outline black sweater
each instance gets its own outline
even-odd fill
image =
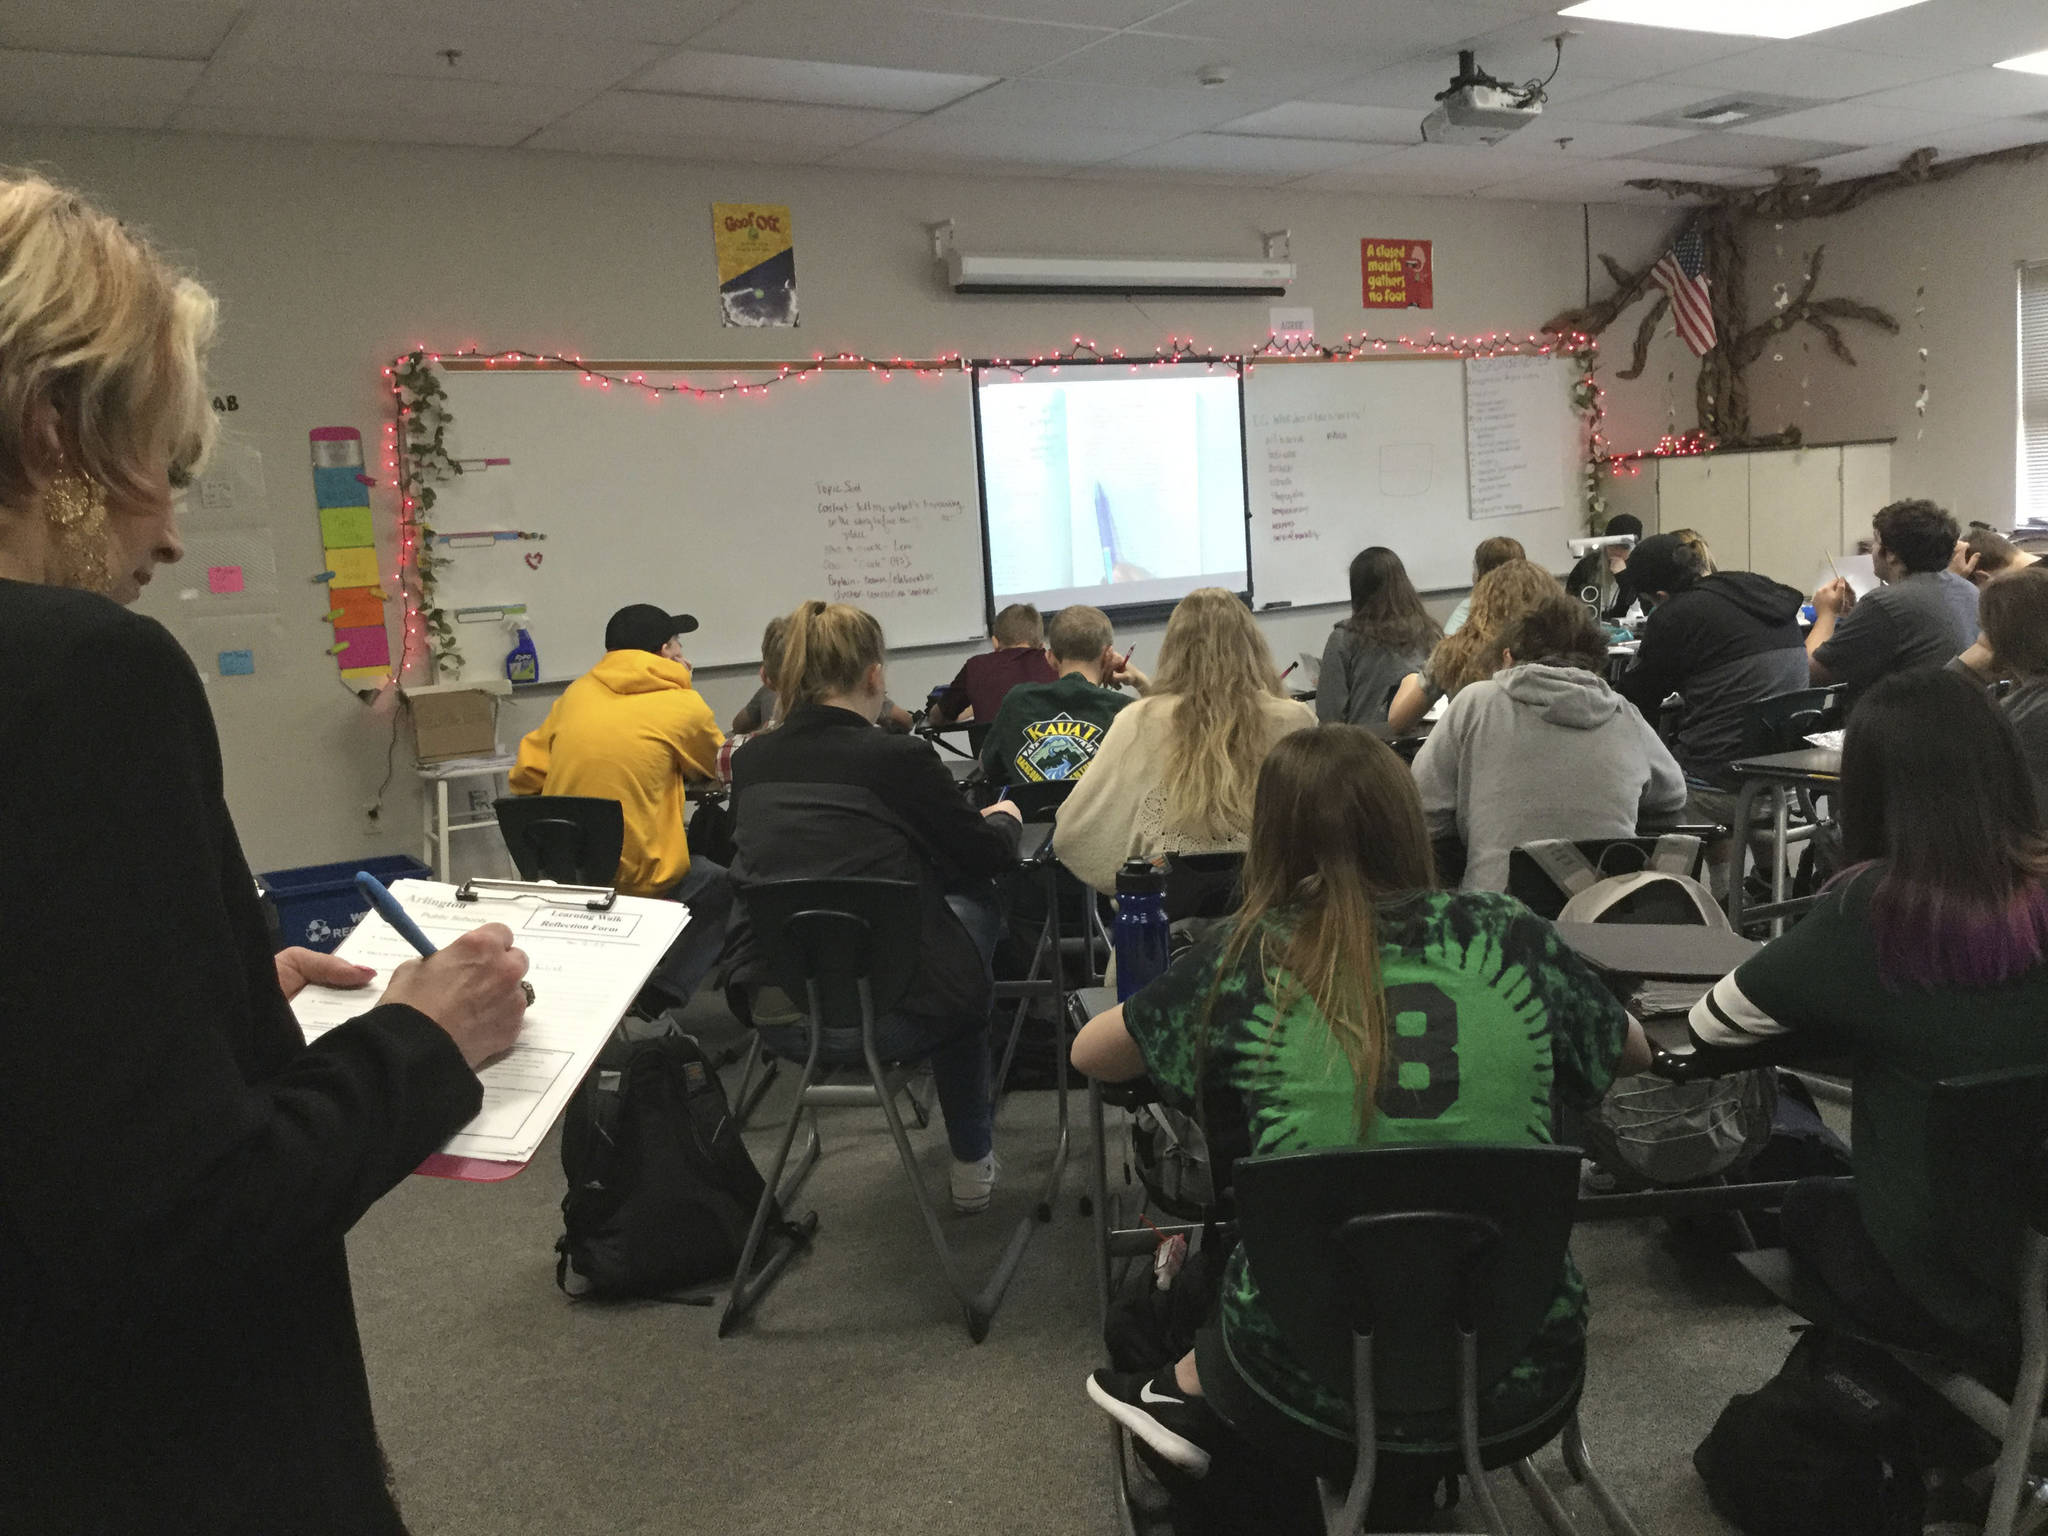
[[[1020,829],[1010,816],[983,817],[970,807],[929,743],[879,730],[858,714],[818,704],[795,708],[777,729],[751,738],[732,758],[736,854],[732,867],[741,911],[731,948],[733,973],[742,983],[763,980],[744,905],[750,883],[801,878],[869,877],[917,882],[924,897],[920,971],[899,1011],[940,1020],[986,1017],[992,1002],[988,973],[967,932],[944,902],[948,891],[989,895],[992,876],[1015,865]]]
[[[254,888],[223,799],[218,739],[198,675],[166,630],[97,596],[0,581],[0,1531],[187,1533],[391,1533],[402,1529],[385,1486],[349,1288],[343,1236],[367,1208],[478,1110],[482,1091],[451,1040],[424,1015],[401,1005],[378,1006],[307,1047],[280,992]]]

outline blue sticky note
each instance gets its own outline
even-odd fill
[[[219,675],[224,677],[253,675],[255,671],[254,650],[242,649],[221,651],[217,657]]]
[[[315,483],[316,506],[323,509],[328,508],[363,506],[368,504],[370,486],[366,483],[360,465],[333,466],[315,466],[313,472]]]

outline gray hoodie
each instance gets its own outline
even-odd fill
[[[1684,776],[1676,761],[1641,714],[1595,674],[1575,667],[1529,664],[1503,670],[1492,679],[1471,684],[1456,695],[1414,761],[1414,774],[1433,837],[1457,832],[1468,850],[1463,890],[1505,890],[1510,852],[1516,845],[1543,838],[1633,837],[1640,822],[1674,821],[1688,800]]]

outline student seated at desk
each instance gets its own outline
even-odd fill
[[[1437,891],[1421,804],[1400,758],[1364,728],[1336,724],[1281,740],[1260,771],[1241,911],[1227,936],[1201,942],[1125,1003],[1089,1021],[1072,1046],[1073,1065],[1097,1080],[1124,1081],[1149,1075],[1170,1103],[1186,1106],[1220,1083],[1239,1091],[1259,1155],[1348,1146],[1430,1143],[1552,1143],[1560,1109],[1594,1105],[1617,1076],[1649,1065],[1649,1046],[1601,979],[1520,903],[1502,896]],[[1150,1374],[1093,1373],[1089,1397],[1172,1464],[1201,1477],[1227,1428],[1204,1405],[1193,1354]],[[1230,1353],[1258,1390],[1291,1413],[1348,1436],[1353,1407],[1313,1381],[1267,1319],[1241,1251],[1228,1260],[1219,1322]],[[1583,1357],[1586,1295],[1568,1258],[1551,1308],[1527,1355],[1480,1407],[1488,1422],[1517,1422],[1521,1406],[1554,1401],[1556,1373],[1576,1371]],[[1381,1420],[1381,1435],[1455,1445],[1454,1423]],[[1375,1494],[1376,1514],[1429,1494],[1385,1480]],[[1396,1034],[1395,1017],[1406,1012],[1430,1021],[1423,1035]]]
[[[1005,800],[978,814],[968,806],[928,742],[872,729],[884,697],[884,646],[881,625],[862,609],[810,600],[791,614],[777,680],[785,715],[777,729],[756,738],[733,760],[734,878],[740,892],[731,963],[734,986],[745,1000],[767,979],[746,918],[746,888],[752,883],[791,879],[859,877],[915,881],[924,898],[919,968],[908,995],[876,1029],[885,1060],[928,1057],[952,1155],[951,1192],[956,1210],[973,1213],[989,1206],[998,1171],[992,1148],[993,1110],[987,1032],[993,997],[990,961],[1000,927],[991,878],[1015,866],[1021,823],[1016,808]]]
[[[1504,630],[1499,672],[1460,691],[1414,761],[1414,776],[1434,835],[1458,834],[1467,849],[1463,890],[1506,890],[1509,855],[1517,845],[1542,838],[1633,837],[1641,821],[1674,821],[1687,801],[1685,777],[1672,755],[1641,715],[1603,681],[1606,645],[1584,606],[1558,589]]]
[[[1981,687],[2008,678],[2013,686],[2000,702],[2015,731],[2040,807],[2048,812],[2048,566],[2037,564],[2012,567],[1983,586],[1978,616],[1982,627],[1979,638],[1948,667]]]
[[[685,783],[717,780],[723,738],[683,659],[681,636],[698,628],[695,617],[637,603],[615,612],[605,628],[605,656],[559,696],[541,726],[522,739],[508,785],[514,795],[588,796],[621,803],[625,835],[615,885],[622,894],[679,900],[690,907],[691,919],[649,981],[649,1006],[686,1003],[719,958],[733,901],[727,870],[708,859],[692,859],[687,840]]]
[[[1525,548],[1517,539],[1505,536],[1496,536],[1481,541],[1475,548],[1473,563],[1473,579],[1475,586],[1486,574],[1511,560],[1527,559]],[[1456,606],[1443,626],[1443,635],[1450,635],[1461,629],[1469,619],[1472,603],[1472,593],[1468,592]]]
[[[1104,893],[1114,893],[1117,870],[1132,856],[1152,860],[1170,852],[1199,853],[1243,850],[1251,825],[1252,793],[1261,764],[1279,738],[1316,724],[1311,708],[1288,697],[1263,633],[1236,594],[1214,587],[1197,589],[1175,606],[1162,641],[1159,668],[1150,693],[1118,712],[1088,771],[1059,812],[1053,845],[1061,862],[1083,882]]]
[[[1627,570],[1628,546],[1611,545],[1589,552],[1576,563],[1564,582],[1567,592],[1586,606],[1598,619],[1617,623],[1626,615],[1639,593]],[[1604,536],[1628,535],[1640,540],[1644,534],[1640,519],[1623,512],[1609,518],[1603,530]]]
[[[1969,683],[1944,671],[1918,671],[1887,678],[1870,689],[1848,724],[1841,764],[1845,868],[1800,923],[1721,980],[1691,1012],[1690,1031],[1701,1046],[1736,1051],[1793,1036],[1822,1055],[1846,1052],[1854,1059],[1853,1192],[1823,1181],[1795,1186],[1782,1208],[1786,1247],[1855,1315],[1887,1339],[1935,1344],[1956,1334],[2003,1354],[2017,1342],[2010,1259],[1957,1233],[1930,1178],[1923,1128],[1932,1083],[1945,1078],[2048,1063],[2048,842],[2011,724]]]
[[[980,756],[984,774],[991,785],[1037,783],[1077,778],[1089,767],[1116,715],[1133,700],[1118,690],[1128,685],[1141,695],[1149,688],[1149,680],[1115,652],[1113,625],[1101,609],[1072,603],[1056,613],[1048,629],[1048,650],[1059,675],[1054,683],[1021,683],[1010,690],[996,713]]]
[[[1454,695],[1469,684],[1491,676],[1499,665],[1501,632],[1508,623],[1547,598],[1563,590],[1554,575],[1525,559],[1506,560],[1478,580],[1471,595],[1469,621],[1437,644],[1424,667],[1402,681],[1388,710],[1387,723],[1397,732],[1413,731],[1439,699]]]
[[[1419,670],[1443,633],[1429,615],[1395,551],[1375,545],[1355,555],[1348,571],[1352,613],[1333,628],[1322,657],[1317,683],[1316,713],[1319,721],[1374,725],[1386,721],[1388,704],[1402,679]]]
[[[1045,651],[1045,629],[1039,610],[1029,603],[1008,605],[997,614],[988,652],[971,657],[927,713],[930,724],[943,727],[965,718],[992,723],[1008,690],[1022,682],[1053,683],[1058,675]]]
[[[1845,578],[1836,577],[1813,594],[1816,616],[1806,641],[1811,681],[1816,686],[1847,684],[1853,700],[1879,678],[1914,668],[1939,668],[1966,649],[1978,633],[1978,594],[1971,582],[1949,570],[1959,533],[1955,518],[1929,500],[1904,500],[1889,504],[1874,516],[1873,565],[1883,585],[1859,599]]]
[[[1952,573],[1970,581],[1981,590],[1994,578],[2006,572],[2032,567],[2042,559],[2039,554],[2022,549],[2006,536],[1986,524],[1974,521],[1958,540],[1949,568]]]
[[[777,697],[774,679],[780,666],[784,638],[789,621],[787,615],[779,615],[770,620],[764,631],[761,649],[760,686],[731,721],[730,734],[733,738],[749,737],[772,727],[777,721]],[[913,729],[913,722],[909,713],[885,697],[877,723],[881,728],[905,735]],[[729,754],[723,754],[720,762],[727,770],[720,776],[729,779]]]

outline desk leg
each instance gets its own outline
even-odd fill
[[[1757,796],[1763,786],[1758,780],[1745,779],[1739,787],[1734,814],[1734,845],[1730,859],[1730,872],[1727,899],[1727,912],[1731,926],[1739,933],[1743,925],[1744,887],[1750,853],[1750,830]]]
[[[1773,850],[1772,889],[1774,903],[1782,903],[1786,898],[1786,866],[1788,846],[1790,790],[1783,786],[1774,786]],[[1785,919],[1781,916],[1772,920],[1771,929],[1774,938],[1785,931]]]
[[[449,781],[446,777],[436,780],[436,792],[435,796],[437,820],[438,860],[435,865],[437,879],[445,884],[450,881]]]

